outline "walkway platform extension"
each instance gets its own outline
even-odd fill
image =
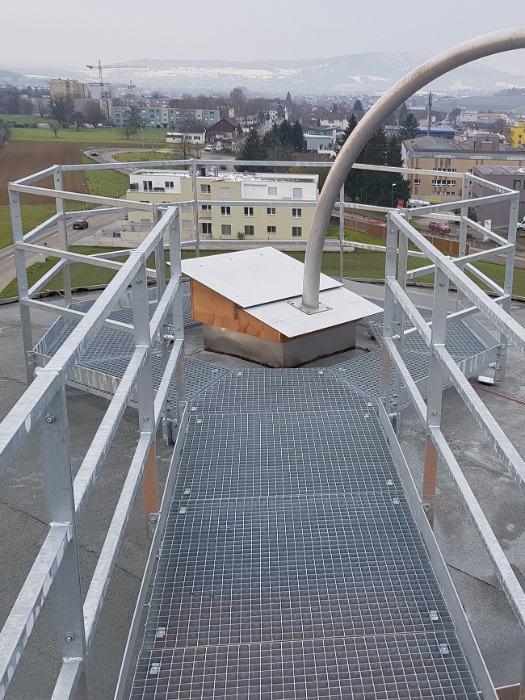
[[[154,582],[144,638],[131,693],[133,699],[188,698],[477,698],[477,693],[426,552],[411,513],[370,397],[355,388],[335,370],[245,370],[226,373],[192,400],[188,435]]]

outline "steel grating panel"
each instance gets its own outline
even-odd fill
[[[257,413],[262,412],[281,413],[303,411],[318,411],[335,406],[345,409],[365,410],[368,398],[355,392],[348,392],[348,386],[329,370],[321,369],[291,369],[259,370],[246,369],[235,371],[221,379],[221,382],[214,385],[189,406],[196,412],[205,411],[209,413]]]
[[[287,494],[337,493],[358,490],[388,490],[396,475],[387,447],[377,422],[370,419],[370,411],[363,402],[361,411],[327,411],[322,414],[305,413],[276,415],[271,413],[265,414],[227,415],[209,414],[202,417],[196,412],[185,445],[185,457],[180,467],[176,496],[189,489],[192,498],[223,497],[238,498],[272,496]],[[213,467],[210,467],[209,453],[214,453]]]
[[[190,403],[191,417],[149,605],[144,638],[130,698],[378,698],[478,698],[425,549],[411,515],[370,399],[343,379],[339,371],[303,370],[246,370],[225,374]]]
[[[183,497],[172,511],[166,530],[150,605],[143,648],[202,646],[378,634],[452,629],[452,624],[432,573],[426,553],[403,496],[385,487],[386,493],[345,495],[299,496],[247,499],[235,498],[200,500]]]
[[[292,699],[352,698],[362,700],[403,700],[409,698],[441,700],[479,700],[456,639],[453,635],[442,633],[422,635],[411,634],[370,638],[342,638],[210,647],[192,647],[183,649],[141,652],[139,659],[139,669],[131,693],[131,700],[152,700],[156,698],[184,700],[194,700],[198,698],[267,700]]]

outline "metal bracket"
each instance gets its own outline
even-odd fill
[[[159,518],[159,514],[160,513],[156,512],[154,513],[150,513],[148,518],[149,534],[151,538],[156,528],[156,526]]]
[[[319,307],[315,308],[304,306],[301,301],[288,301],[287,303],[295,308],[308,315],[311,315],[331,310],[333,308],[325,304],[319,303]]]

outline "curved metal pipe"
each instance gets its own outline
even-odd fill
[[[319,308],[319,290],[322,256],[326,233],[333,207],[342,186],[357,157],[372,135],[390,113],[399,107],[409,97],[428,83],[453,69],[480,58],[494,54],[520,48],[525,48],[525,28],[490,33],[465,42],[430,59],[415,69],[401,80],[376,102],[359,123],[346,142],[331,168],[321,194],[316,208],[306,251],[303,286],[302,306],[314,309]]]

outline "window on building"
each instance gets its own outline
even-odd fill
[[[275,186],[268,186],[268,195],[277,195],[277,187]]]
[[[245,224],[244,229],[245,236],[253,236],[254,234],[254,226],[252,225],[246,225]]]
[[[292,227],[292,237],[302,237],[302,227]]]
[[[229,206],[221,206],[221,215],[224,216],[230,216],[231,214],[231,207]]]
[[[421,183],[420,178],[415,178],[414,181],[414,185],[419,186]]]
[[[143,191],[152,191],[153,189],[153,185],[152,181],[143,181]]]
[[[212,208],[210,204],[202,204],[201,207],[202,212],[211,212],[211,211]]]
[[[193,222],[190,220],[182,220],[182,229],[185,230],[191,230],[192,228]]]
[[[200,187],[200,192],[203,194],[207,194],[211,193],[211,186],[208,184],[201,184]]]
[[[247,217],[253,217],[254,213],[254,211],[253,207],[244,207],[244,216]]]
[[[275,234],[276,232],[276,226],[267,226],[267,233],[270,234]]]
[[[293,188],[293,195],[292,193],[293,199],[301,199],[303,191],[302,188]]]
[[[231,235],[231,225],[223,225],[225,224],[221,225],[221,235]]]
[[[302,210],[299,208],[293,208],[292,211],[292,218],[301,218],[302,214]]]
[[[174,182],[172,181],[165,181],[165,188],[174,188]]]
[[[205,234],[212,234],[212,223],[210,222],[203,222],[202,225],[202,233]]]
[[[515,180],[514,183],[513,189],[516,190],[521,190],[522,188],[522,181],[520,180]]]
[[[267,215],[272,216],[276,215],[276,208],[274,207],[268,207],[267,210]]]

